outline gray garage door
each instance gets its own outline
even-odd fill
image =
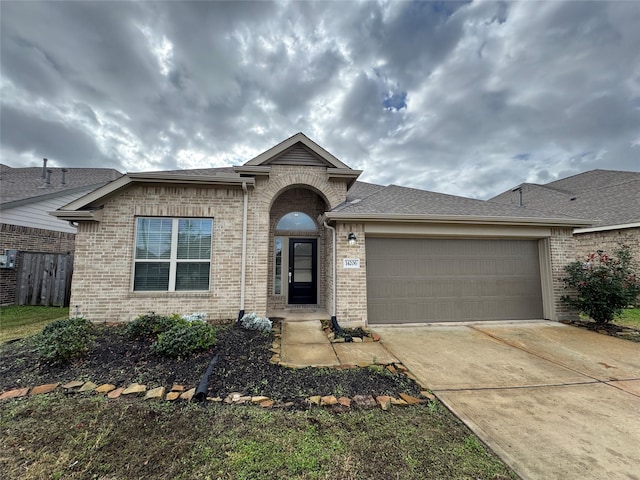
[[[389,324],[394,323],[537,319],[543,318],[542,299],[537,240],[400,239],[382,238],[366,238],[367,272],[368,320],[370,324]]]

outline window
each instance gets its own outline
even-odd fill
[[[274,294],[278,295],[282,294],[282,237],[275,237],[275,255],[274,288]]]
[[[210,273],[212,230],[213,219],[154,218],[137,218],[134,278],[134,291],[189,291],[208,290]]]
[[[317,227],[315,221],[307,214],[300,212],[290,212],[282,217],[277,224],[276,230],[283,231],[316,231]]]

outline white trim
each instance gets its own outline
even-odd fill
[[[544,318],[550,320],[557,320],[556,310],[555,309],[553,285],[552,264],[550,242],[548,238],[543,238],[538,241],[538,250],[540,270],[541,286],[543,313]]]
[[[596,232],[614,230],[633,228],[640,227],[640,222],[636,222],[634,223],[612,225],[596,227],[586,228],[578,228],[574,229],[573,233],[578,234]]]

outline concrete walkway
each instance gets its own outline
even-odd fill
[[[282,323],[281,358],[281,363],[295,367],[333,367],[341,365],[363,365],[396,363],[399,361],[392,355],[379,342],[359,343],[330,343],[326,335],[323,331],[320,320],[307,320],[303,321],[290,321]]]
[[[374,328],[382,337],[381,343],[415,375],[423,386],[430,389],[524,479],[640,479],[640,344],[614,338],[558,323],[557,322],[502,322],[460,325],[439,325]]]

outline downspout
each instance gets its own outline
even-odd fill
[[[324,226],[332,231],[333,237],[333,251],[332,255],[333,259],[333,310],[331,318],[332,326],[336,333],[340,334],[344,333],[342,329],[339,325],[337,321],[337,254],[337,240],[336,229],[328,225],[326,221],[323,222]]]
[[[246,260],[247,238],[248,207],[248,191],[246,182],[242,182],[243,196],[243,221],[242,244],[241,274],[241,285],[240,304],[240,308],[237,321],[240,321],[245,313],[245,297],[246,275]]]

